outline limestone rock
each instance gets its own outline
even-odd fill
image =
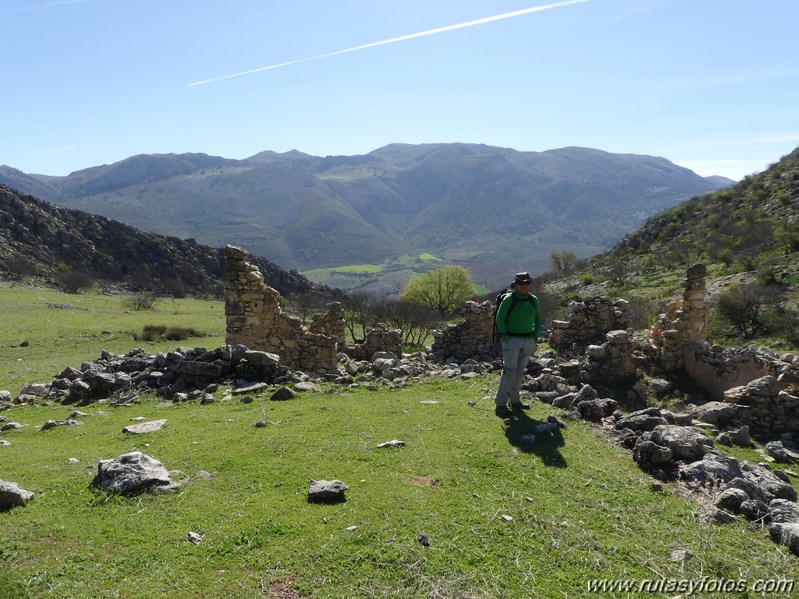
[[[161,462],[140,452],[135,451],[110,460],[101,460],[98,464],[98,472],[94,479],[92,484],[106,490],[119,493],[134,494],[141,492],[164,492],[176,490],[180,485],[170,479],[169,473]]]
[[[312,480],[309,487],[308,500],[312,502],[339,502],[345,500],[344,493],[350,487],[340,480],[335,479],[333,480]]]
[[[21,488],[18,484],[10,481],[0,480],[0,511],[4,511],[16,506],[23,506],[35,497],[34,493]]]

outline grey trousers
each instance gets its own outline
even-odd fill
[[[511,337],[508,341],[502,342],[502,351],[503,373],[501,377],[495,401],[498,406],[505,405],[509,403],[516,404],[520,402],[520,388],[523,378],[525,369],[537,345],[535,338],[525,338]]]

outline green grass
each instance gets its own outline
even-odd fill
[[[429,381],[397,390],[327,390],[284,402],[268,402],[266,393],[253,403],[228,402],[164,405],[152,399],[130,409],[92,405],[82,426],[38,431],[47,419],[67,417],[68,406],[24,407],[13,410],[14,420],[30,426],[5,435],[14,445],[3,449],[3,476],[38,494],[34,501],[0,515],[0,587],[17,589],[19,597],[258,597],[271,587],[291,581],[297,596],[332,597],[583,597],[588,579],[675,577],[796,578],[799,562],[775,546],[763,531],[747,532],[743,524],[716,526],[697,521],[698,505],[671,490],[653,491],[649,479],[636,468],[628,452],[613,446],[608,437],[587,423],[574,423],[559,437],[544,437],[527,447],[519,439],[552,410],[539,403],[521,423],[504,431],[486,399],[470,407],[485,381]],[[125,498],[90,488],[98,461],[137,449],[162,461],[177,480],[207,471],[212,479],[194,478],[175,495]],[[340,478],[350,486],[345,503],[324,506],[306,501],[309,480]],[[135,417],[168,419],[165,430],[131,438],[120,431]],[[686,549],[696,557],[684,563],[669,560],[671,550]],[[376,444],[396,438],[408,443],[404,448],[378,449]],[[199,546],[186,542],[188,531],[206,535]],[[432,540],[428,549],[416,540],[423,531]],[[268,427],[253,427],[265,415]]]
[[[769,540],[765,530],[747,530],[745,522],[721,527],[699,521],[700,504],[669,485],[657,492],[625,451],[597,428],[585,422],[573,423],[557,437],[540,436],[533,445],[522,444],[522,437],[554,410],[541,403],[507,431],[494,416],[492,402],[483,399],[469,406],[497,382],[495,375],[469,381],[431,379],[398,389],[379,386],[375,389],[326,387],[285,402],[270,402],[267,389],[250,404],[222,400],[223,388],[214,404],[168,403],[149,396],[133,407],[83,406],[82,426],[38,430],[49,419],[65,419],[75,407],[55,404],[17,407],[2,414],[27,426],[1,435],[13,445],[0,448],[0,477],[37,494],[26,506],[0,513],[0,597],[170,597],[330,597],[495,598],[614,596],[587,593],[588,581],[595,578],[644,580],[660,578],[797,579],[799,559]],[[98,356],[108,339],[88,337],[80,349],[67,342],[74,332],[141,328],[140,314],[118,314],[117,298],[59,296],[35,290],[44,299],[77,305],[81,297],[93,318],[79,325],[71,320],[85,313],[60,309],[53,318],[66,318],[71,326],[42,318],[54,309],[36,304],[15,319],[34,347],[62,343],[49,359],[28,362],[33,379]],[[137,449],[163,462],[175,481],[190,478],[174,495],[130,497],[110,495],[89,486],[99,463]],[[187,302],[174,311],[161,311],[159,321],[170,324],[177,320],[206,331],[223,325],[220,303]],[[347,501],[329,506],[306,501],[310,479],[337,479],[348,483]],[[168,420],[164,430],[142,436],[127,436],[121,429],[138,418]],[[694,557],[686,562],[671,561],[671,551],[688,550]],[[405,448],[378,449],[377,444],[394,439],[406,441]],[[186,541],[189,531],[204,534],[198,546]],[[424,532],[432,545],[424,548],[417,539]],[[24,293],[3,288],[9,299]],[[261,418],[269,423],[264,429],[253,426]]]
[[[16,394],[24,384],[49,379],[68,366],[79,367],[83,361],[97,359],[102,350],[126,354],[130,349],[140,346],[149,353],[171,351],[177,347],[176,341],[162,340],[150,343],[133,339],[147,326],[167,326],[189,328],[206,335],[183,341],[178,345],[214,347],[224,344],[225,331],[224,304],[220,301],[208,301],[189,298],[158,300],[153,310],[133,311],[128,309],[129,297],[125,295],[104,295],[96,293],[66,294],[52,289],[1,285],[0,290],[0,388]],[[28,347],[20,346],[27,341]]]

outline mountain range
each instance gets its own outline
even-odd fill
[[[505,284],[509,271],[546,271],[551,251],[569,250],[583,258],[608,249],[650,217],[693,197],[734,183],[724,177],[701,177],[662,158],[572,147],[535,153],[483,145],[454,143],[413,145],[392,144],[364,155],[316,157],[294,151],[283,153],[268,151],[240,160],[197,154],[137,155],[109,165],[94,166],[63,176],[27,174],[8,166],[0,167],[0,183],[52,203],[117,220],[146,231],[216,247],[233,243],[288,270],[329,269],[367,264],[390,270],[426,255],[443,262],[467,266],[477,280],[494,289]],[[351,288],[360,283],[336,283],[336,287]]]

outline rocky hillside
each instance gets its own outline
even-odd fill
[[[642,227],[619,243],[609,252],[608,259],[644,258],[648,265],[681,266],[693,261],[703,261],[713,264],[721,263],[730,271],[748,271],[769,267],[796,267],[796,260],[799,249],[799,147],[761,173],[750,176],[730,188],[704,195],[649,219]]]
[[[748,177],[732,187],[694,198],[683,204],[654,216],[606,253],[594,257],[568,271],[547,274],[546,288],[558,297],[569,294],[585,297],[602,294],[634,300],[641,312],[639,325],[644,326],[661,310],[667,301],[681,297],[683,280],[688,266],[701,262],[707,266],[708,299],[711,306],[711,338],[727,343],[767,345],[776,349],[799,349],[799,152],[798,148],[762,172]]]
[[[362,156],[315,157],[297,152],[263,152],[242,161],[197,154],[135,156],[113,164],[94,167],[60,177],[27,174],[8,168],[0,171],[0,182],[61,205],[99,214],[160,234],[194,239],[214,247],[233,241],[287,268],[308,269],[367,263],[376,264],[426,253],[470,269],[477,279],[496,287],[522,263],[529,270],[545,271],[550,251],[568,249],[584,257],[606,250],[650,216],[695,196],[733,183],[717,177],[705,178],[660,158],[571,147],[543,152],[525,152],[474,144],[391,145]]]
[[[78,285],[93,281],[119,284],[132,289],[194,294],[218,293],[224,274],[224,249],[202,245],[191,239],[186,240],[148,233],[129,225],[83,211],[58,207],[35,197],[23,194],[5,185],[0,185],[0,272],[5,277],[37,276],[64,284]],[[252,261],[258,264],[270,285],[285,295],[305,293],[333,296],[332,290],[313,284],[296,272],[287,271],[260,257],[253,257]]]

